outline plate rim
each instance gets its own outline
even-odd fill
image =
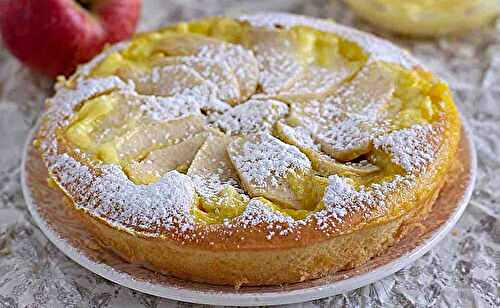
[[[26,205],[37,226],[49,240],[53,244],[70,259],[86,269],[106,279],[125,287],[144,293],[168,299],[198,304],[237,306],[241,305],[252,306],[290,304],[304,302],[332,296],[362,287],[389,276],[414,262],[434,247],[449,233],[461,217],[470,201],[476,183],[477,171],[477,155],[471,130],[465,119],[461,116],[463,131],[468,144],[470,158],[469,175],[470,179],[457,206],[450,216],[448,220],[435,230],[430,237],[409,252],[389,262],[370,271],[345,279],[336,281],[322,285],[292,290],[287,290],[259,293],[260,292],[231,293],[208,291],[202,291],[172,286],[160,286],[149,282],[136,280],[133,276],[116,270],[110,265],[94,262],[80,252],[63,238],[59,237],[57,232],[50,228],[37,211],[34,199],[26,181],[26,166],[28,150],[39,127],[39,120],[30,131],[24,144],[21,163],[21,188]]]

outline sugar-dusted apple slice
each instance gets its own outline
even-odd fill
[[[396,73],[387,64],[376,62],[372,62],[361,69],[352,80],[341,84],[334,92],[327,95],[305,96],[282,96],[280,97],[291,104],[291,109],[288,117],[288,121],[296,126],[303,126],[315,133],[320,133],[325,131],[332,123],[336,123],[343,120],[349,114],[359,115],[369,121],[374,121],[381,117],[381,113],[390,101],[395,90],[396,82]]]
[[[207,84],[207,81],[193,68],[184,64],[175,65],[157,66],[146,72],[133,70],[127,69],[129,68],[118,69],[117,73],[121,78],[131,80],[135,83],[137,93],[148,95],[169,96],[181,93],[187,90],[200,87],[205,87],[215,92],[215,86]]]
[[[257,86],[259,73],[257,60],[252,52],[238,45],[228,43],[201,35],[184,33],[180,35],[176,34],[170,35],[164,38],[156,44],[154,51],[164,53],[170,56],[194,56],[212,60],[228,66],[232,71],[238,82],[241,102],[255,92]]]
[[[259,83],[265,93],[270,94],[275,94],[282,92],[291,87],[296,80],[303,74],[304,68],[297,53],[298,46],[294,37],[289,31],[274,30],[262,28],[251,28],[245,33],[243,44],[254,51],[260,68]]]
[[[287,207],[298,209],[303,209],[306,203],[294,191],[294,187],[290,184],[299,182],[306,177],[311,169],[311,164],[308,158],[296,147],[282,142],[268,133],[259,133],[238,138],[229,144],[227,151],[232,162],[239,175],[240,180],[245,190],[250,196],[255,197],[261,196]]]
[[[202,116],[203,101],[199,100],[192,96],[183,94],[180,94],[166,97],[149,95],[144,96],[142,95],[138,95],[141,101],[140,109],[144,118],[148,118],[154,121],[167,121],[185,117],[191,115],[195,115]]]
[[[320,101],[315,99],[303,98],[298,98],[296,97],[291,100],[286,100],[290,105],[288,114],[286,118],[286,122],[291,125],[294,126],[306,128],[309,132],[315,132],[319,130],[321,126],[324,126],[324,124],[328,123],[327,119],[322,118],[320,112]]]
[[[112,111],[97,121],[99,130],[95,132],[97,142],[100,143],[107,141],[111,137],[120,135],[140,124],[155,121],[167,121],[182,118],[191,115],[202,115],[201,110],[204,107],[197,104],[198,102],[184,95],[178,95],[167,97],[143,95],[137,95],[136,93],[122,92],[114,92],[109,95],[111,99],[105,103],[115,106]]]
[[[320,97],[329,93],[335,89],[343,81],[349,77],[354,73],[349,65],[341,66],[329,69],[310,64],[296,81],[294,81],[290,87],[279,94],[279,97],[296,96],[301,96]]]
[[[346,113],[352,113],[362,115],[368,118],[376,119],[381,111],[391,99],[396,88],[397,76],[396,72],[387,64],[379,62],[372,62],[361,69],[353,79],[339,87],[333,94],[325,99],[322,103],[321,116],[327,118],[339,111]]]
[[[324,176],[329,176],[335,174],[346,176],[365,176],[376,173],[381,170],[381,168],[365,160],[361,162],[357,163],[343,163],[339,162],[327,155],[323,153],[319,152],[310,152],[309,157],[313,163],[314,169],[318,171],[318,173]]]
[[[297,146],[311,160],[313,168],[325,177],[333,174],[348,175],[365,175],[373,173],[380,169],[376,166],[370,163],[356,164],[347,164],[339,162],[327,155],[321,152],[320,145],[315,142],[310,132],[306,129],[302,127],[292,127],[280,121],[281,122],[276,123],[275,132],[280,139],[289,144]]]
[[[333,92],[340,84],[349,79],[358,72],[360,68],[364,66],[367,58],[366,53],[358,46],[341,38],[334,34],[330,33],[326,33],[309,28],[297,27],[291,30],[296,43],[296,52],[306,67],[301,75],[287,90],[280,93],[280,96],[291,96],[312,97],[321,98]]]
[[[237,80],[232,68],[223,61],[219,61],[205,57],[195,56],[183,56],[179,57],[167,57],[161,58],[153,62],[153,67],[162,67],[174,65],[184,65],[193,69],[207,82],[217,89],[216,94],[218,98],[231,104],[237,104],[240,100],[240,92],[238,80]]]
[[[221,44],[202,49],[197,55],[199,57],[210,59],[228,66],[233,72],[233,74],[238,82],[239,88],[239,98],[238,103],[245,101],[249,97],[256,92],[259,78],[259,68],[257,60],[253,53],[249,50],[239,45],[224,43]]]
[[[191,115],[186,117],[169,121],[145,123],[137,126],[125,134],[115,138],[105,144],[101,145],[98,154],[100,158],[107,162],[127,162],[133,160],[139,160],[153,150],[173,144],[177,143],[192,136],[197,133],[202,132],[205,128],[205,122],[201,116]]]
[[[333,158],[340,161],[349,161],[369,152],[371,148],[371,135],[376,133],[376,122],[380,116],[380,113],[391,99],[395,90],[396,80],[396,75],[386,64],[373,62],[362,69],[353,80],[340,86],[332,95],[322,100],[297,99],[291,112],[288,120],[295,125],[307,127],[313,134],[313,138],[321,145],[321,151],[326,153]]]
[[[212,131],[199,150],[189,168],[187,174],[192,178],[196,191],[200,197],[200,208],[195,211],[195,216],[203,220],[215,223],[221,223],[224,217],[229,218],[237,216],[243,211],[249,198],[243,192],[238,181],[238,176],[230,160],[226,149],[228,145],[234,138],[233,137]]]
[[[96,143],[101,143],[113,137],[121,134],[127,131],[130,127],[134,127],[141,119],[143,115],[141,108],[143,101],[141,98],[134,93],[122,92],[113,92],[109,95],[113,100],[106,103],[114,106],[112,112],[101,118],[97,122],[99,129],[95,130],[94,133]]]
[[[234,137],[228,136],[215,131],[211,131],[196,155],[189,168],[187,174],[190,176],[200,176],[204,177],[212,175],[216,175],[220,178],[221,182],[232,182],[237,183],[236,179],[238,178],[237,174],[232,165],[226,150],[227,146],[231,143]]]
[[[286,115],[288,111],[288,106],[281,102],[273,99],[263,98],[261,99],[252,99],[227,111],[218,118],[215,123],[220,129],[227,133],[235,135],[252,133],[269,130],[274,124],[278,120]]]
[[[376,159],[380,161],[385,161],[386,166],[392,164],[398,166],[402,171],[415,174],[422,171],[429,163],[436,154],[439,149],[440,141],[442,137],[439,129],[430,124],[415,124],[409,127],[397,130],[378,136],[374,141],[374,146],[375,150],[373,153]]]
[[[320,146],[312,137],[311,132],[307,129],[300,126],[294,127],[287,124],[283,121],[278,121],[274,128],[274,132],[279,139],[288,144],[294,145],[307,155],[307,152],[314,151],[320,152]]]
[[[365,121],[362,119],[349,117],[341,121],[332,125],[316,134],[313,135],[314,139],[321,145],[321,150],[338,161],[348,161],[353,160],[362,155],[370,152],[372,145],[372,133],[374,129],[373,123]]]
[[[108,94],[100,95],[85,102],[71,120],[71,124],[66,131],[66,137],[74,144],[80,148],[89,151],[94,152],[99,144],[119,134],[135,124],[141,116],[140,107],[141,101],[134,95],[127,92],[115,91]]]
[[[333,93],[341,84],[356,74],[365,63],[362,61],[350,61],[343,56],[338,51],[338,46],[336,42],[329,42],[327,47],[322,44],[315,43],[308,53],[312,59],[307,63],[301,75],[293,82],[289,88],[279,93],[278,97],[283,98],[301,98],[299,97],[322,99],[328,95]],[[327,61],[322,59],[328,59]]]
[[[141,184],[147,184],[155,182],[165,173],[172,170],[184,171],[188,169],[195,156],[207,137],[208,133],[206,132],[201,132],[192,137],[178,143],[150,152],[143,160],[130,162],[130,165],[126,166],[125,170],[130,179],[136,183]]]

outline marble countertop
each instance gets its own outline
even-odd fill
[[[410,266],[378,282],[344,294],[291,306],[300,307],[323,307],[327,306],[360,307],[500,307],[500,301],[500,38],[500,21],[488,28],[459,37],[451,37],[432,40],[413,40],[396,37],[380,32],[356,18],[341,1],[251,0],[145,0],[139,31],[176,21],[218,14],[236,15],[261,11],[284,11],[334,19],[338,22],[380,35],[409,50],[427,66],[449,82],[460,110],[472,128],[478,156],[478,181],[468,208],[452,232],[435,248]],[[22,149],[26,136],[40,114],[44,99],[52,93],[52,81],[31,72],[20,64],[0,45],[0,307],[186,307],[195,305],[158,298],[131,290],[106,280],[88,271],[69,259],[47,240],[34,224],[26,208],[20,186],[20,165]]]

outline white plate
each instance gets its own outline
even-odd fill
[[[50,241],[71,259],[91,271],[118,284],[146,293],[170,299],[202,304],[227,305],[270,305],[302,302],[335,295],[364,286],[392,274],[413,262],[434,247],[454,226],[464,211],[470,199],[476,175],[476,156],[469,129],[464,128],[459,161],[463,162],[462,168],[455,172],[456,178],[445,186],[428,218],[423,221],[423,228],[411,232],[382,255],[370,260],[367,264],[352,270],[342,272],[323,278],[280,287],[244,287],[238,290],[228,287],[188,282],[154,272],[126,262],[99,246],[95,238],[75,223],[63,201],[62,193],[48,187],[46,180],[46,170],[38,154],[32,145],[33,131],[29,136],[23,155],[21,180],[23,192],[28,208],[37,224]]]

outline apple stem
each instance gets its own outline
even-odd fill
[[[92,9],[92,5],[91,1],[87,0],[76,0],[76,4],[77,3],[83,8],[90,11]]]

